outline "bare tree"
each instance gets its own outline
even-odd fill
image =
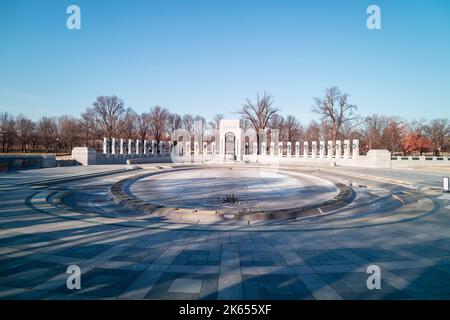
[[[63,146],[65,152],[72,149],[80,139],[80,121],[72,116],[63,115],[57,119],[57,127],[59,143]]]
[[[124,103],[121,99],[114,95],[112,96],[98,96],[92,107],[87,108],[85,113],[83,115],[84,118],[91,120],[96,124],[104,135],[111,139],[115,135],[119,133],[119,130],[123,122],[123,116],[125,112]]]
[[[23,114],[19,114],[16,118],[15,123],[16,121],[16,125],[17,135],[18,141],[21,147],[21,152],[26,152],[28,144],[29,146],[32,142],[32,136],[34,132],[35,128],[35,123]]]
[[[312,110],[312,111],[318,114],[322,117],[322,120],[330,125],[333,144],[335,142],[343,125],[347,122],[357,119],[354,113],[358,106],[348,103],[349,94],[342,94],[338,87],[326,88],[324,98],[314,97],[315,105]]]
[[[258,93],[256,103],[252,103],[248,98],[246,101],[238,111],[242,118],[247,120],[250,122],[257,133],[261,130],[267,128],[270,120],[273,116],[279,112],[279,109],[273,107],[273,99],[271,95],[264,93],[261,98]],[[260,138],[258,133],[257,138],[258,154],[260,154]]]
[[[305,140],[310,141],[315,141],[325,139],[322,135],[321,132],[322,132],[322,128],[320,124],[313,120],[309,123],[309,124],[305,131]]]
[[[57,129],[57,125],[55,119],[47,117],[43,117],[38,121],[37,125],[37,129],[38,133],[41,143],[44,148],[47,153],[52,146],[53,146],[56,141]]]
[[[433,154],[438,155],[450,140],[450,124],[448,123],[448,119],[443,118],[439,119],[432,120],[429,125],[425,126],[424,130],[427,137],[431,140],[432,144],[432,148]]]
[[[388,124],[384,130],[382,135],[383,147],[386,148],[393,153],[398,152],[402,150],[402,141],[404,137],[404,125],[398,120],[394,119],[390,119]]]
[[[183,128],[190,132],[192,135],[192,132],[194,120],[192,116],[193,115],[187,114],[186,113],[183,117],[182,121],[183,123]]]
[[[182,128],[183,123],[182,119],[180,115],[176,113],[170,113],[168,116],[169,131],[172,133],[174,131]]]
[[[16,136],[15,125],[15,121],[13,116],[7,112],[3,112],[5,113],[0,113],[0,136],[2,143],[2,152],[9,152],[9,150],[13,147],[15,138]]]
[[[150,125],[151,121],[150,114],[148,113],[141,113],[141,114],[137,116],[137,129],[139,137],[142,141],[145,140],[149,137],[150,131]]]
[[[121,134],[125,135],[126,138],[131,139],[137,138],[136,129],[136,125],[138,121],[138,114],[131,108],[127,108],[124,113],[122,118],[120,122],[120,130]]]
[[[384,147],[383,138],[383,133],[386,128],[391,120],[393,120],[385,116],[374,114],[366,118],[365,126],[364,128],[365,134],[365,138],[367,142],[367,146],[369,150],[372,149],[379,149]]]
[[[150,131],[151,133],[154,137],[156,141],[161,141],[164,137],[167,131],[167,122],[169,114],[169,111],[165,108],[160,106],[156,106],[151,109],[151,110],[149,114],[150,118]]]
[[[213,120],[208,122],[211,129],[219,129],[220,123],[220,121],[224,119],[224,115],[222,114],[216,114],[213,118]]]
[[[293,141],[300,140],[304,134],[302,125],[301,124],[299,120],[293,115],[288,115],[285,120],[284,127],[285,134],[284,132],[284,134],[286,139],[291,142]]]

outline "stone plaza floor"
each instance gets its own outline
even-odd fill
[[[308,219],[257,222],[250,224],[234,221],[213,222],[171,221],[134,212],[108,200],[107,191],[112,184],[142,171],[120,171],[124,166],[100,166],[46,169],[0,176],[0,299],[450,299],[450,196],[437,190],[441,182],[441,173],[401,170],[377,170],[330,168],[285,168],[293,171],[297,170],[353,186],[357,195],[351,204],[330,214]],[[78,265],[81,270],[81,290],[69,290],[66,285],[68,265]],[[381,268],[381,290],[368,290],[366,283],[368,276],[366,269],[371,264]],[[143,169],[150,172],[163,169],[148,165]],[[78,180],[77,175],[91,175]]]

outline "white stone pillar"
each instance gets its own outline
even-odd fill
[[[300,157],[300,143],[301,142],[297,141],[295,143],[295,157],[298,158]]]
[[[312,144],[311,151],[311,155],[312,159],[316,159],[317,157],[317,141],[313,141]]]
[[[252,153],[253,155],[257,155],[257,150],[258,152],[257,147],[257,142],[254,142],[253,144]]]
[[[320,141],[319,144],[319,158],[323,160],[325,157],[325,149],[326,151],[325,141]]]
[[[191,155],[191,146],[190,141],[186,141],[186,146],[185,155],[190,157]]]
[[[165,158],[166,154],[166,146],[164,142],[162,141],[160,141],[161,151],[161,158]]]
[[[281,157],[283,156],[283,142],[279,142],[278,145],[278,156]]]
[[[114,158],[117,159],[118,157],[118,143],[116,138],[112,138],[112,147],[111,145],[112,150],[111,151]]]
[[[307,159],[308,158],[309,150],[309,143],[308,141],[304,141],[303,154],[303,158]]]
[[[346,161],[349,157],[350,144],[350,140],[344,140],[343,149],[344,158]]]
[[[272,156],[272,158],[275,154],[275,147],[274,142],[270,142],[270,156]]]
[[[203,142],[203,150],[202,148],[203,152],[202,150],[203,155],[207,155],[207,142]]]
[[[120,140],[120,155],[123,157],[125,157],[126,153],[126,140],[122,138]]]
[[[109,145],[109,139],[105,137],[104,136],[103,143],[103,154],[108,158],[110,153],[109,152],[108,143]]]
[[[146,159],[149,155],[149,147],[148,140],[144,140],[144,147],[143,154]]]
[[[340,159],[342,154],[341,141],[342,140],[336,140],[335,151],[335,155],[336,159]]]
[[[291,158],[292,152],[292,144],[291,142],[287,142],[287,157],[290,158]]]
[[[164,157],[165,153],[164,155],[165,149],[165,145],[163,141],[159,141],[160,149],[160,153],[161,157]],[[164,151],[163,149],[164,147]]]
[[[128,153],[130,158],[134,158],[135,153],[134,144],[132,139],[129,139],[128,142]]]
[[[329,140],[327,146],[327,157],[328,159],[332,159],[334,154],[334,148],[333,141],[331,140]]]
[[[359,155],[359,140],[357,139],[353,139],[352,150],[352,158],[357,158]]]
[[[194,155],[197,155],[195,156],[199,155],[199,145],[198,141],[194,141]]]
[[[261,155],[265,156],[266,154],[266,142],[262,142],[261,145],[261,150],[262,148],[261,152]]]
[[[140,158],[142,157],[141,142],[140,138],[139,140],[138,138],[136,141],[136,149],[137,157]]]
[[[215,141],[211,143],[211,150],[213,155],[217,154],[216,153],[216,143]]]
[[[154,158],[157,158],[157,142],[154,140],[152,140],[152,153]]]

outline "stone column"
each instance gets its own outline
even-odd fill
[[[257,147],[257,142],[254,142],[253,144],[252,153],[253,155],[257,155],[257,150],[258,152]]]
[[[311,151],[311,155],[312,159],[316,159],[317,155],[317,141],[313,141],[312,144]]]
[[[195,140],[194,143],[194,155],[197,155],[195,156],[199,155],[199,146],[198,141]]]
[[[108,158],[110,154],[109,150],[108,146],[109,148],[109,139],[105,137],[104,136],[103,143],[103,153],[106,157],[107,158]]]
[[[140,138],[139,140],[138,138],[136,141],[136,149],[137,157],[140,158],[142,157],[141,142]]]
[[[203,155],[207,155],[207,142],[203,142],[203,152],[202,150]]]
[[[319,144],[320,144],[319,149],[319,156],[321,160],[322,158],[322,161],[325,157],[325,151],[326,147],[325,146],[325,141],[320,141]]]
[[[165,145],[163,141],[161,141],[159,142],[160,148],[160,153],[161,157],[164,157],[165,155]]]
[[[265,156],[266,154],[266,142],[262,142],[261,145],[261,155]]]
[[[272,156],[272,158],[275,154],[275,143],[272,141],[270,144],[270,156]]]
[[[327,157],[328,159],[332,159],[334,154],[334,148],[333,141],[331,140],[329,140],[327,146]]]
[[[112,138],[112,151],[111,149],[113,157],[116,159],[118,158],[118,151],[117,146],[118,148],[118,143],[116,138]]]
[[[217,154],[216,153],[216,143],[215,141],[211,143],[211,150],[213,155]]]
[[[335,155],[336,159],[340,159],[341,157],[342,151],[341,144],[341,140],[336,140],[335,151]]]
[[[143,154],[146,159],[149,155],[149,149],[148,140],[144,140],[144,145],[143,143],[144,147]]]
[[[191,154],[191,146],[190,141],[186,141],[186,143],[185,156],[189,156],[190,158]]]
[[[357,158],[359,155],[359,140],[357,139],[353,139],[352,150],[352,158]]]
[[[281,157],[283,156],[283,142],[279,142],[278,145],[278,156]]]
[[[304,141],[303,154],[303,158],[306,159],[308,158],[309,148],[309,143],[308,141]]]
[[[157,142],[154,140],[152,140],[152,153],[154,158],[157,158]]]
[[[129,139],[128,142],[128,153],[130,158],[134,158],[135,152],[134,143],[132,139]]]
[[[300,143],[301,142],[297,141],[295,143],[295,157],[298,158],[300,157]]]
[[[291,142],[287,142],[287,157],[290,158],[291,158],[292,152],[292,146]]]
[[[346,161],[349,157],[350,144],[350,140],[344,140],[343,149],[344,158]]]
[[[127,149],[126,140],[122,138],[120,140],[120,155],[124,158],[126,155],[126,147]]]

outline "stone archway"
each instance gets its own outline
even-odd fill
[[[233,159],[238,161],[242,161],[243,159],[244,136],[243,131],[240,126],[240,120],[221,120],[219,127],[219,147],[221,158],[224,160],[229,160]],[[234,137],[233,142],[234,146],[232,147],[231,146],[231,137]],[[226,141],[229,144],[226,148]],[[231,147],[233,149],[231,152]]]
[[[235,134],[231,132],[227,132],[225,135],[224,139],[225,145],[225,160],[236,160],[236,138]]]

